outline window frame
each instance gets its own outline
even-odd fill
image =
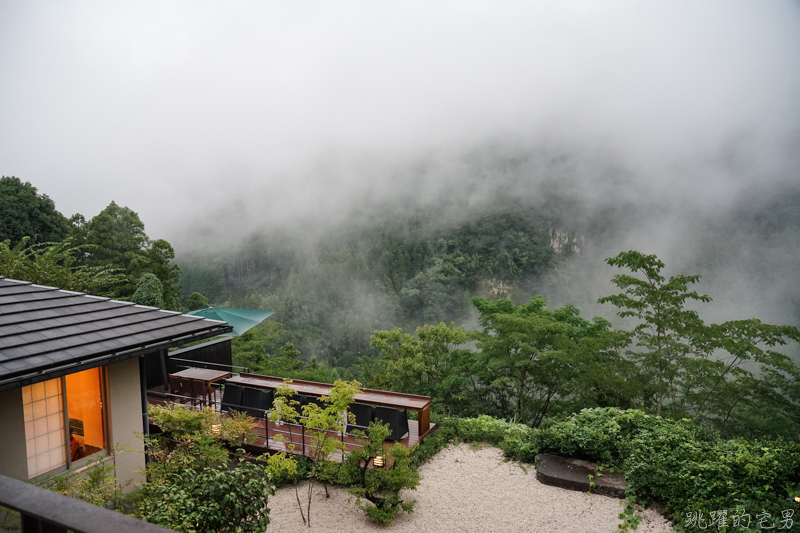
[[[60,380],[59,392],[63,406],[62,429],[64,440],[64,449],[66,460],[65,464],[32,477],[28,477],[29,481],[39,482],[66,472],[82,470],[92,462],[107,457],[113,456],[113,449],[110,442],[111,435],[110,426],[110,414],[108,408],[110,401],[108,386],[108,369],[107,364],[99,367],[93,367],[99,369],[100,387],[100,402],[102,413],[104,443],[105,447],[98,451],[72,462],[69,435],[69,414],[66,377],[70,374],[51,379]],[[84,369],[76,373],[92,369]],[[26,438],[26,451],[28,443]]]

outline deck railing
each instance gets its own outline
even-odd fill
[[[262,412],[257,416],[253,416],[260,422],[254,429],[255,433],[248,433],[250,450],[257,449],[276,451],[285,451],[299,455],[308,455],[307,451],[312,439],[306,433],[313,430],[308,430],[300,420],[307,418],[301,415],[296,422],[282,422],[278,424],[272,423],[268,418],[267,413]],[[220,386],[228,380],[212,383],[216,390],[213,399],[209,402],[200,397],[183,396],[167,392],[156,394],[164,401],[168,403],[177,403],[194,408],[200,408],[207,405],[218,412],[227,412],[230,408],[241,411],[261,410],[253,407],[246,407],[238,404],[234,405],[223,404],[220,397]],[[332,438],[340,440],[345,450],[342,454],[341,459],[350,449],[364,447],[351,432],[343,432],[331,430]],[[187,367],[204,368],[202,363],[186,360]],[[368,428],[348,422],[348,426],[353,427],[366,433]],[[243,368],[230,365],[215,365],[231,370],[231,374],[235,375],[234,368]],[[416,438],[423,438],[425,433],[419,432]],[[294,444],[294,449],[290,450],[288,444]],[[412,433],[408,433],[410,440]],[[381,391],[371,391],[367,392],[383,392]]]
[[[285,426],[287,430],[270,427],[270,422],[268,418],[261,418],[264,422],[264,434],[256,433],[251,433],[247,435],[260,439],[265,439],[266,447],[270,447],[270,438],[273,442],[272,448],[276,447],[275,443],[280,442],[287,452],[307,456],[306,447],[312,445],[312,437],[306,433],[322,433],[322,430],[310,429],[301,423],[291,422],[283,422],[281,427]],[[340,453],[342,462],[351,448],[363,448],[364,446],[352,438],[355,434],[332,429],[325,432],[341,442],[343,449]],[[349,423],[349,426],[355,427],[366,434],[368,428]],[[300,414],[297,418],[298,422],[306,417]],[[351,437],[346,443],[346,437]],[[299,437],[299,442],[294,440]],[[290,449],[290,444],[294,449]]]
[[[311,445],[311,437],[306,433],[312,431],[299,422],[307,417],[298,414],[297,422],[290,422],[282,421],[279,427],[270,426],[270,421],[266,412],[264,415],[254,418],[264,424],[255,426],[255,431],[245,434],[250,442],[256,442],[260,439],[264,439],[266,448],[270,447],[270,440],[276,443],[275,437],[280,435],[284,447],[289,451],[288,445],[293,443],[294,449],[291,453],[305,455],[306,447]],[[207,405],[205,401],[196,398],[168,393],[159,394],[167,403],[177,403],[186,407],[201,408]],[[229,405],[214,401],[211,407],[220,412],[225,412],[229,409],[246,410],[240,405]],[[344,433],[334,430],[329,430],[344,446],[346,437],[356,437],[352,432]],[[347,439],[346,448],[359,448],[364,446],[352,439]],[[348,423],[347,425],[365,433],[368,428],[354,423]]]
[[[0,475],[0,506],[20,513],[20,522],[23,533],[66,533],[70,531],[77,533],[105,533],[111,531],[115,533],[169,533],[170,530],[100,507],[21,481]]]

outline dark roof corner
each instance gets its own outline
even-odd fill
[[[0,391],[19,387],[95,367],[231,332],[233,328],[226,323],[111,299],[58,289],[0,277]]]

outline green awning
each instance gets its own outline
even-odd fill
[[[192,311],[187,314],[226,322],[234,328],[230,336],[238,336],[250,329],[262,323],[265,319],[274,314],[274,311],[263,311],[239,309],[221,308],[206,308]]]

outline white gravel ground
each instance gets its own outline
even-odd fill
[[[441,451],[420,468],[421,482],[416,491],[410,491],[408,497],[418,500],[412,515],[402,513],[387,527],[371,523],[353,502],[347,502],[350,496],[344,488],[332,487],[330,498],[326,499],[322,487],[315,488],[312,504],[311,529],[304,526],[297,507],[294,490],[291,486],[283,486],[269,501],[271,521],[268,532],[334,532],[339,533],[384,531],[397,532],[526,532],[559,533],[618,532],[618,515],[622,509],[619,500],[543,485],[536,480],[534,468],[526,466],[527,473],[515,461],[504,462],[502,453],[498,448],[486,447],[477,450],[464,443]],[[637,531],[668,532],[671,528],[667,519],[648,509]],[[301,490],[301,500],[306,493]]]

